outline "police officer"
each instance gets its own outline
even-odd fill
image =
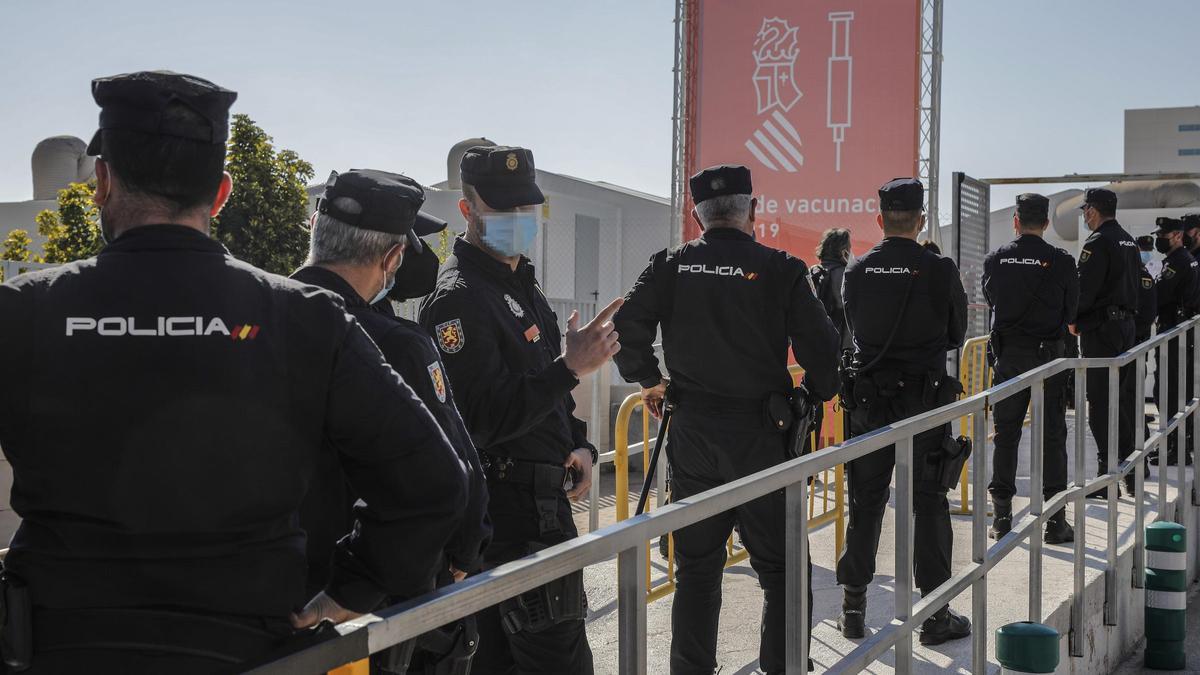
[[[615,360],[624,379],[641,384],[646,407],[659,417],[665,394],[675,407],[667,450],[672,470],[672,500],[686,498],[785,461],[795,441],[789,396],[808,396],[823,402],[836,394],[838,335],[809,283],[807,267],[801,260],[753,241],[756,201],[752,198],[751,172],[744,166],[726,165],[707,168],[690,178],[696,220],[704,231],[701,237],[678,248],[656,253],[627,296],[615,320],[622,347]],[[721,596],[720,585],[726,557],[725,544],[736,524],[765,594],[759,662],[766,674],[785,671],[785,516],[782,490],[675,532],[676,588],[672,609],[671,673],[714,673]],[[788,367],[788,344],[805,373],[806,392],[794,393]],[[669,395],[652,345],[660,324],[671,387]]]
[[[1088,188],[1082,208],[1085,222],[1092,233],[1083,245],[1079,260],[1080,296],[1076,322],[1071,330],[1079,335],[1081,354],[1084,358],[1116,356],[1135,345],[1134,318],[1138,309],[1141,261],[1135,241],[1115,218],[1118,197],[1110,190],[1103,188]],[[1099,473],[1108,471],[1108,417],[1110,413],[1107,369],[1089,369],[1087,377],[1088,422],[1097,445]],[[1134,451],[1135,391],[1133,364],[1119,370],[1118,433],[1117,446],[1119,461],[1124,459]],[[1102,499],[1107,491],[1101,488],[1088,496]],[[1132,474],[1128,474],[1125,487],[1130,487]]]
[[[98,156],[95,194],[107,246],[93,258],[21,276],[0,287],[0,365],[16,384],[0,391],[0,443],[14,470],[13,507],[23,519],[5,561],[7,612],[2,656],[9,665],[30,659],[29,632],[36,636],[31,672],[209,673],[243,668],[295,641],[294,628],[350,618],[375,608],[384,597],[417,587],[437,562],[459,520],[466,482],[464,466],[429,413],[333,295],[242,264],[208,236],[209,222],[230,195],[231,179],[223,170],[229,109],[237,94],[197,77],[160,71],[97,78],[91,88],[102,113],[88,152]],[[337,544],[325,588],[300,614],[290,614],[305,601],[305,537],[296,516],[325,440],[333,439],[347,476],[366,502],[354,529]]]
[[[390,364],[408,382],[434,416],[469,470],[469,490],[461,523],[447,549],[444,564],[432,571],[423,592],[432,588],[436,576],[437,585],[444,585],[478,570],[481,553],[490,538],[486,486],[480,461],[452,398],[439,352],[424,329],[416,323],[375,309],[369,303],[389,296],[422,297],[431,291],[438,272],[438,257],[420,238],[444,230],[448,224],[419,210],[425,199],[423,189],[412,178],[370,169],[331,174],[311,221],[309,264],[294,273],[292,279],[323,288],[339,295]],[[332,447],[318,468],[301,514],[301,524],[308,533],[310,584],[324,583],[333,547],[353,520],[353,506],[358,497],[346,484]],[[447,634],[448,642],[458,648],[460,658],[469,659],[470,626]],[[392,658],[402,655],[398,649],[372,659],[387,673],[400,668]],[[428,654],[426,649],[417,657],[429,662],[444,654]],[[388,603],[403,601],[405,596],[393,596]]]
[[[956,379],[946,375],[946,352],[963,344],[967,325],[966,296],[954,262],[921,246],[916,239],[925,222],[923,184],[915,178],[896,178],[879,189],[881,213],[876,217],[885,239],[847,267],[843,289],[844,302],[855,345],[852,391],[843,391],[842,402],[850,407],[850,431],[856,436],[953,401],[962,390]],[[850,514],[845,550],[837,565],[837,579],[845,591],[839,627],[846,638],[865,637],[866,588],[873,578],[882,522],[894,466],[894,445],[850,462],[848,469]],[[913,466],[922,469],[914,475],[915,554],[915,583],[926,595],[951,577],[952,536],[945,478],[964,457],[945,425],[916,435],[913,446]],[[970,635],[970,622],[946,606],[924,622],[920,637],[921,644],[933,645]]]
[[[601,368],[619,348],[610,318],[622,301],[615,300],[583,328],[575,311],[568,319],[564,346],[557,319],[537,282],[528,254],[538,231],[537,205],[543,203],[530,150],[517,147],[477,147],[467,150],[459,165],[464,189],[459,208],[468,226],[465,235],[455,240],[453,253],[440,272],[435,290],[423,303],[419,318],[441,348],[457,404],[486,465],[494,538],[484,554],[485,568],[501,564],[577,536],[569,502],[586,495],[597,453],[587,439],[586,424],[573,415],[575,404],[571,394],[581,378]],[[582,620],[587,610],[579,571],[523,596],[526,605],[553,603],[554,622],[542,622],[509,600],[478,615],[480,646],[471,671],[477,673],[521,672],[591,673],[594,667]]]
[[[1049,200],[1041,194],[1027,193],[1017,196],[1013,225],[1017,238],[985,257],[981,289],[991,310],[992,322],[989,346],[996,385],[1065,355],[1066,327],[1074,321],[1079,291],[1075,261],[1068,253],[1045,242],[1042,236],[1049,222]],[[998,539],[1010,532],[1012,520],[1012,498],[1016,491],[1017,454],[1030,393],[1027,389],[994,405],[995,441],[992,478],[989,488],[993,502],[992,537]],[[1043,475],[1042,493],[1047,500],[1067,487],[1066,424],[1066,372],[1044,382]],[[1073,531],[1065,516],[1062,508],[1047,521],[1044,542],[1059,544],[1073,541]]]
[[[1138,310],[1135,316],[1135,345],[1150,339],[1157,316],[1157,297],[1155,291],[1155,271],[1161,271],[1162,262],[1153,258],[1155,236],[1151,235],[1146,235],[1137,238],[1141,266],[1139,272]]]
[[[1160,216],[1156,220],[1155,241],[1156,249],[1165,255],[1161,271],[1156,283],[1157,309],[1158,319],[1157,326],[1159,334],[1171,330],[1191,316],[1189,307],[1194,291],[1198,264],[1185,245],[1185,224],[1182,220]],[[1167,342],[1167,373],[1156,372],[1155,383],[1155,395],[1157,399],[1159,390],[1159,378],[1167,377],[1167,401],[1157,401],[1160,413],[1169,417],[1178,412],[1179,379],[1182,375],[1177,350],[1178,337]],[[1177,435],[1173,433],[1168,436],[1168,463],[1175,463],[1177,455]],[[1150,459],[1151,464],[1157,464],[1159,459],[1157,452],[1151,452]],[[1190,432],[1190,424],[1186,426],[1185,433]],[[1186,456],[1188,464],[1191,458]]]

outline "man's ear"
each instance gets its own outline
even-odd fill
[[[706,230],[698,215],[697,209],[693,208],[691,212],[691,216],[702,232]]]
[[[220,212],[230,197],[233,185],[232,176],[227,172],[223,172],[218,191],[210,211],[210,217],[216,217]]]
[[[470,223],[471,219],[470,214],[471,213],[470,204],[467,199],[461,197],[458,203],[458,207],[464,220]]]
[[[749,223],[755,223],[758,202],[757,198],[752,198],[751,203],[751,207],[749,217]]]
[[[878,213],[876,217],[877,224],[881,231],[885,230],[884,229],[884,223],[882,213]]]
[[[92,199],[93,203],[100,207],[104,207],[109,200],[112,182],[112,178],[108,168],[107,164],[103,159],[97,158],[95,163],[96,183],[96,187]]]
[[[402,263],[403,255],[407,247],[406,242],[401,242],[390,249],[385,255],[383,262],[385,272],[393,273],[399,268]]]

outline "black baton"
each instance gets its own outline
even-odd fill
[[[673,411],[673,406],[664,400],[663,412],[655,446],[652,453],[642,489],[635,512],[635,516],[641,515],[645,509],[658,462],[668,426],[669,421]]]

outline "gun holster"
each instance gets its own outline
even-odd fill
[[[397,675],[469,675],[472,659],[477,651],[479,639],[475,617],[469,616],[460,621],[431,631],[394,647],[371,656],[372,671]]]
[[[969,438],[962,436],[955,438],[947,434],[943,442],[940,452],[928,460],[930,478],[938,483],[946,492],[955,489],[958,485],[963,467],[971,455],[972,451],[972,443]]]
[[[807,442],[811,436],[821,405],[819,401],[814,401],[811,395],[804,386],[794,388],[789,400],[792,422],[789,428],[786,459],[793,459],[812,451],[811,444]]]
[[[21,672],[28,669],[32,663],[32,608],[27,584],[0,567],[0,621],[4,625],[0,631],[0,654],[9,672]]]
[[[499,609],[504,630],[511,636],[524,631],[537,633],[564,622],[584,619],[586,615],[586,599],[583,586],[583,574],[581,569],[544,585],[500,603]]]
[[[791,396],[778,392],[771,392],[764,401],[765,416],[770,427],[782,433],[789,431],[794,426],[795,418]]]
[[[841,359],[839,371],[839,396],[843,410],[850,411],[856,409],[857,403],[854,397],[854,385],[857,373],[853,363],[853,351],[849,349],[844,349],[841,354]]]

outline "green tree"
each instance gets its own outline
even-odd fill
[[[57,211],[43,210],[35,218],[38,233],[46,238],[43,260],[49,263],[65,263],[94,256],[104,246],[99,223],[99,212],[92,199],[96,184],[90,181],[86,183],[72,183],[57,193]]]
[[[19,262],[38,262],[38,258],[32,251],[32,240],[26,230],[20,229],[13,229],[7,236],[0,246],[0,260]],[[3,269],[0,269],[0,283],[4,280]],[[27,270],[19,268],[19,274]]]
[[[312,166],[290,150],[275,150],[272,138],[250,118],[242,113],[233,116],[226,167],[233,179],[233,191],[221,214],[213,222],[213,235],[238,258],[268,271],[288,275],[302,264],[308,249],[308,232],[304,227],[308,214],[307,182],[315,175]]]

